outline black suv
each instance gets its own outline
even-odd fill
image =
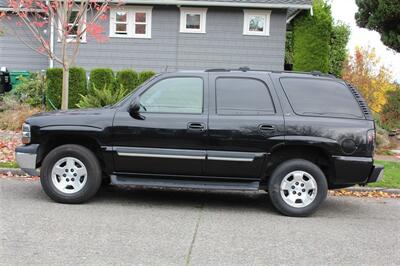
[[[114,106],[97,109],[62,111],[39,114],[29,118],[23,126],[23,145],[16,149],[17,161],[22,169],[32,175],[37,175],[40,167],[41,184],[48,196],[57,202],[70,203],[81,203],[94,196],[102,183],[106,184],[227,190],[267,190],[272,203],[281,213],[293,216],[305,216],[313,213],[326,197],[328,190],[377,181],[383,175],[383,167],[372,164],[375,138],[375,126],[369,110],[359,93],[350,85],[339,79],[317,73],[306,73],[215,69],[213,70],[170,73],[161,74],[154,77]]]

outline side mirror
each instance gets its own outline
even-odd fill
[[[129,108],[128,110],[131,115],[137,115],[139,114],[140,106],[140,101],[138,97],[136,97],[136,99],[135,97],[131,103],[130,102]]]
[[[134,118],[140,120],[144,120],[144,118],[141,114],[140,116],[140,100],[137,96],[130,104],[128,110],[129,114]]]

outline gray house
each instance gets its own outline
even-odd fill
[[[77,64],[88,69],[99,67],[110,67],[116,70],[126,68],[133,68],[139,70],[150,69],[158,72],[166,69],[171,70],[217,68],[225,67],[236,68],[243,66],[260,69],[282,70],[284,66],[285,40],[286,24],[302,10],[310,10],[312,6],[312,0],[125,0],[125,5],[118,7],[111,7],[107,20],[101,22],[107,30],[108,41],[100,43],[88,35],[83,38]],[[6,27],[14,24],[8,22],[0,39],[0,66],[4,66],[11,70],[38,70],[45,69],[52,65],[49,59],[34,52],[23,44],[15,35],[22,36],[29,39],[29,32],[22,27],[11,30]],[[58,39],[48,37],[54,40],[53,45],[56,52],[59,47]],[[0,0],[0,9],[6,10],[6,0]],[[48,31],[48,36],[53,31]],[[20,31],[16,35],[15,30]]]

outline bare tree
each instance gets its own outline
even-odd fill
[[[12,21],[12,16],[16,16],[18,20],[15,25],[9,25],[9,28],[20,27],[25,26],[33,36],[33,40],[26,40],[19,38],[26,46],[39,53],[48,57],[61,65],[63,70],[62,99],[61,110],[68,110],[69,70],[76,62],[79,51],[80,44],[86,41],[86,34],[92,36],[96,41],[103,42],[107,40],[104,29],[98,21],[108,19],[107,11],[111,0],[49,0],[45,1],[35,0],[9,0],[9,5],[7,10],[0,15],[6,21]],[[60,52],[55,52],[52,44],[55,35],[60,46]],[[46,35],[47,29],[50,29],[50,40]],[[121,1],[116,5],[122,5]]]

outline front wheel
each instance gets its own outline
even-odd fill
[[[268,188],[269,195],[272,203],[277,210],[282,213],[289,216],[302,217],[307,216],[314,213],[327,196],[328,187],[326,177],[319,167],[313,163],[309,161],[301,159],[292,159],[280,164],[275,170],[271,176],[269,181]]]
[[[81,203],[86,201],[95,195],[99,188],[102,180],[101,175],[101,170],[99,162],[96,156],[87,148],[79,145],[70,144],[60,146],[49,152],[42,164],[40,181],[45,192],[52,200],[62,203]]]

